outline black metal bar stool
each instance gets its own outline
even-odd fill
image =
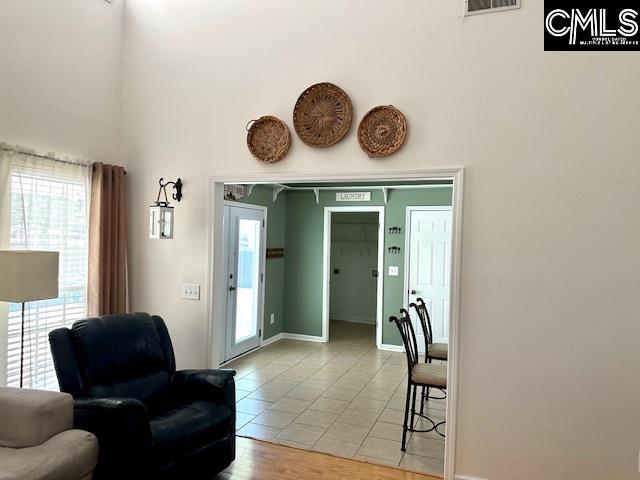
[[[401,451],[406,451],[406,437],[408,431],[417,432],[427,432],[436,431],[439,435],[444,436],[437,428],[442,425],[447,421],[436,423],[429,417],[421,413],[416,413],[415,406],[417,391],[417,387],[436,388],[446,390],[447,382],[447,367],[443,365],[436,365],[429,363],[419,363],[416,335],[407,310],[401,309],[402,318],[392,317],[388,321],[396,323],[403,341],[408,367],[407,387]],[[416,415],[427,420],[433,427],[419,430],[414,428]],[[409,419],[409,409],[412,413]]]
[[[444,343],[433,343],[433,332],[429,313],[426,304],[422,298],[417,298],[415,303],[411,303],[410,307],[414,308],[419,319],[425,340],[425,362],[430,364],[433,360],[448,361],[448,344]],[[443,396],[434,397],[430,395],[429,388],[425,386],[422,390],[420,413],[424,413],[424,405],[425,399],[430,398],[438,400],[446,399],[446,392],[442,389]]]
[[[420,320],[426,344],[425,345],[425,359],[429,364],[433,359],[437,360],[448,361],[448,343],[433,343],[433,332],[429,313],[425,303],[421,297],[416,299],[417,304],[412,302],[410,306],[414,308]]]

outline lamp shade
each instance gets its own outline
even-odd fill
[[[47,251],[15,250],[0,250],[0,301],[17,303],[54,298],[58,297],[58,285],[59,253]]]

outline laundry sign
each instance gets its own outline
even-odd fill
[[[343,202],[366,202],[371,201],[371,192],[337,192],[336,195],[336,201]]]

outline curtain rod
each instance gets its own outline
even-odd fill
[[[35,157],[49,160],[67,164],[83,166],[83,163],[70,161],[49,156],[30,152],[26,151],[22,151],[14,148],[0,148],[2,150],[19,154],[27,155]],[[124,171],[124,175],[128,175],[125,169]],[[89,165],[94,169],[93,163]]]

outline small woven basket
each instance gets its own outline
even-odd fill
[[[365,114],[358,128],[358,140],[362,149],[370,158],[377,157],[385,157],[391,155],[401,148],[406,138],[407,128],[406,120],[403,114],[393,106],[377,106]]]
[[[264,116],[256,120],[250,121],[247,125],[247,144],[250,151],[254,157],[261,161],[269,164],[279,162],[287,153],[290,147],[291,141],[291,136],[288,128],[285,123],[273,116]]]
[[[348,133],[352,120],[352,104],[347,94],[339,86],[326,82],[313,85],[305,90],[299,97],[295,105],[293,115],[294,128],[299,138],[307,145],[317,148],[324,148],[333,145],[341,140]]]

